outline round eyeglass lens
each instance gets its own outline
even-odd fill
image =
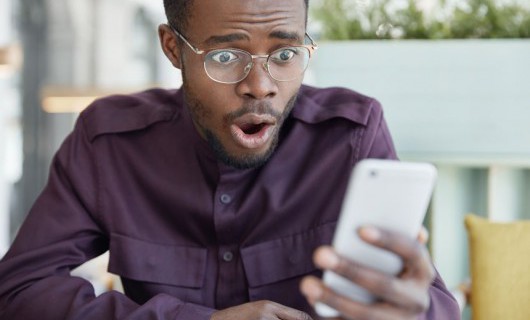
[[[304,72],[308,65],[310,54],[309,48],[304,47],[285,47],[287,48],[282,48],[271,53],[268,60],[268,67],[271,77],[279,81],[290,81],[299,78]]]
[[[236,83],[245,78],[252,63],[252,58],[249,53],[241,50],[233,49],[221,49],[211,51],[205,56],[204,65],[206,72],[211,79],[223,83]]]

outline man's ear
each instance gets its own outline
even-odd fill
[[[175,68],[181,69],[182,65],[181,61],[181,57],[179,48],[179,44],[175,34],[167,24],[161,24],[158,28],[159,39],[160,41],[161,47],[163,51],[166,56],[170,61]]]

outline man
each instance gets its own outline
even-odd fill
[[[344,89],[319,89],[301,86],[304,71],[316,45],[306,34],[307,3],[302,0],[221,0],[165,1],[169,24],[159,27],[162,48],[173,65],[182,71],[183,89],[175,91],[153,90],[130,96],[116,96],[100,100],[81,114],[74,130],[55,157],[47,187],[34,206],[13,245],[0,264],[1,319],[312,319],[318,319],[311,306],[318,300],[339,310],[346,319],[459,319],[458,306],[435,273],[423,246],[398,234],[367,227],[359,231],[364,240],[401,255],[405,268],[398,277],[389,277],[339,257],[325,244],[330,244],[349,174],[355,163],[364,158],[397,158],[379,104],[372,99]],[[69,276],[70,269],[110,249],[109,270],[121,276],[126,295],[111,291],[96,298],[88,282]],[[319,281],[320,269],[331,269],[375,293],[381,300],[366,306],[336,295]]]

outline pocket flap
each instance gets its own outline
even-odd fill
[[[302,233],[269,241],[246,247],[241,249],[241,255],[248,282],[251,287],[255,287],[276,282],[290,278],[306,274],[316,270],[316,268],[312,261],[313,252],[318,247],[322,245],[328,245],[331,243],[336,224],[336,222],[323,225]]]
[[[199,288],[203,286],[206,265],[207,253],[207,249],[203,248],[169,245],[152,243],[116,234],[112,234],[110,244],[109,272],[134,280],[163,284],[167,284],[192,288]]]

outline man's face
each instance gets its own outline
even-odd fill
[[[237,84],[224,84],[216,82],[209,78],[204,69],[203,63],[204,55],[197,55],[184,44],[179,49],[183,76],[185,98],[195,125],[201,136],[207,140],[221,161],[238,168],[247,168],[259,166],[265,162],[273,152],[277,142],[281,125],[291,110],[302,81],[302,76],[291,81],[280,82],[271,78],[264,66],[266,59],[260,58],[254,59],[254,64],[248,76]],[[191,9],[191,13],[185,35],[194,46],[204,50],[235,48],[244,50],[255,55],[264,55],[282,47],[303,44],[305,32],[305,6],[302,0],[259,0],[254,1],[242,0],[195,0]]]

